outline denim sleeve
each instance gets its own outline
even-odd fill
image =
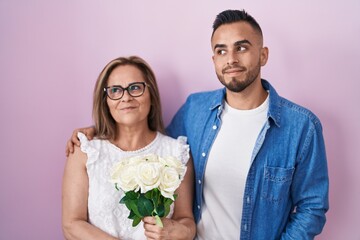
[[[185,123],[186,121],[187,103],[186,103],[181,106],[181,107],[177,112],[166,129],[166,131],[167,135],[172,136],[170,137],[176,138],[179,136],[187,136],[186,132]]]
[[[329,182],[324,140],[323,138],[321,125],[319,120],[311,125],[306,135],[303,146],[300,150],[300,157],[298,160],[296,170],[295,170],[291,193],[292,200],[295,207],[294,211],[291,215],[283,233],[281,239],[312,239],[321,232],[326,220],[325,214],[329,208],[328,195]]]

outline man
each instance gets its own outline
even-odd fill
[[[194,212],[197,223],[198,239],[312,239],[321,232],[325,222],[325,214],[328,209],[328,177],[326,156],[321,124],[318,118],[308,110],[279,96],[268,81],[261,79],[261,67],[267,63],[269,49],[263,46],[263,38],[261,29],[256,20],[244,11],[228,10],[220,13],[214,21],[211,42],[214,66],[218,79],[226,88],[208,92],[204,92],[190,95],[185,103],[176,114],[167,129],[168,134],[173,137],[183,135],[187,136],[193,157],[196,181],[196,197],[194,201]]]

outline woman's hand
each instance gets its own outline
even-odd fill
[[[86,135],[86,136],[90,141],[95,135],[95,128],[93,127],[89,127],[85,128],[79,128],[74,130],[71,137],[67,142],[66,147],[66,156],[68,157],[70,153],[73,153],[74,151],[74,145],[80,147],[80,142],[78,138],[77,137],[78,132],[80,132]]]
[[[194,170],[191,156],[187,164],[187,170],[184,179],[175,193],[179,195],[174,203],[174,212],[171,219],[167,218],[161,218],[164,227],[162,228],[156,225],[155,217],[144,217],[142,220],[144,224],[145,234],[148,240],[194,240],[196,233],[196,226],[193,215],[192,210],[192,206],[194,187]]]
[[[159,227],[156,223],[155,217],[144,217],[143,219],[145,232],[145,236],[146,236],[148,240],[167,240],[184,239],[188,239],[189,233],[189,229],[183,224],[182,224],[175,220],[167,218],[162,218],[161,220],[163,224],[163,228]]]

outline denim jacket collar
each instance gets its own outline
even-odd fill
[[[281,106],[280,101],[281,103],[281,99],[275,90],[267,80],[261,79],[262,86],[263,86],[265,90],[269,92],[269,105],[268,118],[273,120],[275,124],[279,127],[280,127],[281,120],[280,118]],[[224,104],[226,92],[226,88],[224,88],[219,91],[216,92],[214,96],[213,101],[211,102],[209,110],[213,110],[217,108],[219,109],[219,111],[218,115],[219,115],[224,107]]]

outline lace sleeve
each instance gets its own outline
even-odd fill
[[[85,135],[83,133],[79,132],[78,133],[77,135],[81,143],[80,148],[82,152],[86,153],[88,157],[87,164],[87,165],[92,163],[98,159],[99,153],[99,151],[95,148],[94,143],[94,141],[89,141]]]
[[[189,151],[190,149],[188,144],[187,143],[187,137],[183,136],[179,136],[177,139],[177,141],[179,145],[179,157],[182,163],[184,163],[186,165],[190,157]]]

